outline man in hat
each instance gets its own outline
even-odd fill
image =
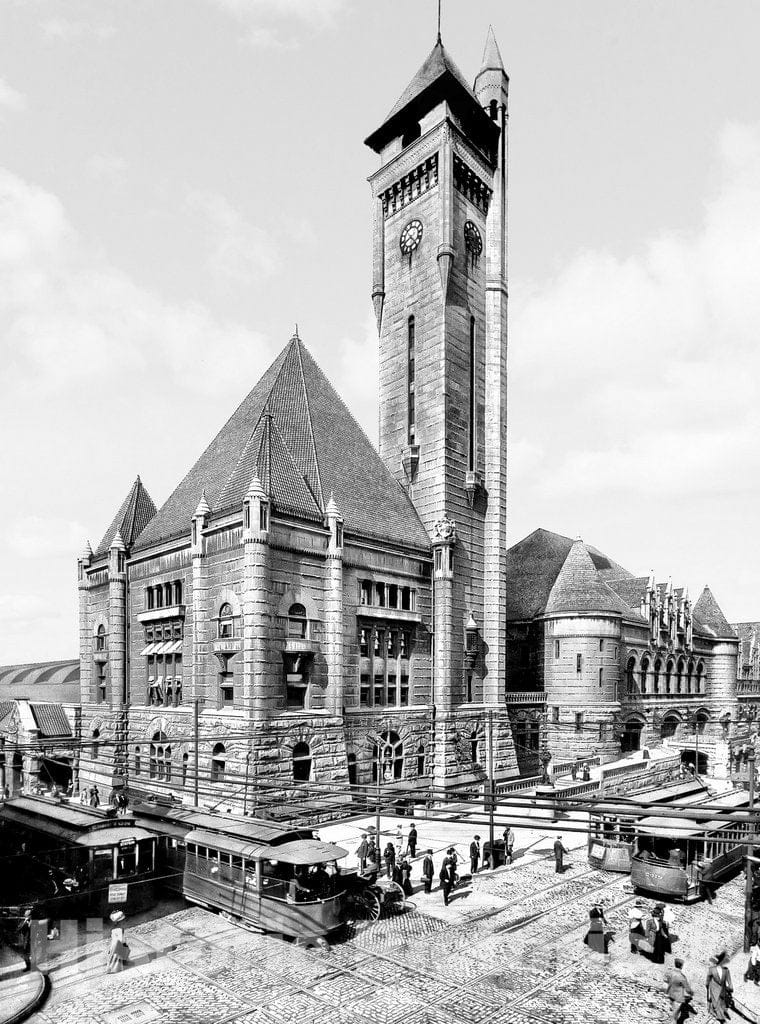
[[[733,986],[728,968],[724,962],[727,954],[726,950],[722,950],[710,958],[708,971],[706,979],[706,989],[708,1012],[708,1020],[712,1018],[718,1021],[728,1020],[728,1009],[732,1004]]]
[[[432,857],[432,849],[427,849],[425,856],[422,863],[422,877],[424,885],[424,891],[426,895],[431,893],[434,870],[434,865]]]
[[[361,872],[365,871],[368,853],[368,837],[367,833],[363,833],[359,844],[356,851],[356,856],[358,861],[360,873]]]
[[[19,946],[25,964],[24,971],[29,971],[31,968],[31,943],[32,913],[31,909],[24,910],[24,916],[18,928],[18,933],[20,941]]]
[[[558,835],[553,845],[555,864],[555,873],[563,873],[565,869],[563,861],[563,855],[570,853],[564,846],[562,842],[562,836]]]
[[[684,1006],[693,998],[693,990],[687,978],[683,972],[683,960],[675,957],[674,967],[666,972],[665,978],[667,989],[667,994],[671,1001],[671,1019],[674,1024],[679,1024],[683,1020]]]
[[[636,899],[634,906],[630,908],[628,912],[629,928],[629,937],[631,952],[638,953],[640,940],[645,938],[644,919],[646,915],[646,906],[643,900]]]
[[[471,874],[473,875],[477,873],[479,865],[480,855],[480,836],[475,834],[469,848],[471,868]]]

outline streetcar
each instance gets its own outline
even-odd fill
[[[320,939],[339,928],[344,922],[345,885],[337,862],[348,855],[344,848],[315,839],[311,834],[293,836],[283,829],[274,830],[266,823],[258,831],[255,822],[246,822],[246,835],[241,837],[200,828],[191,830],[184,838],[185,856],[183,891],[186,899],[202,906],[223,912],[242,922],[265,930],[309,941]],[[277,831],[275,836],[265,834]]]
[[[686,902],[693,902],[705,896],[710,897],[711,891],[741,867],[744,847],[753,833],[753,825],[748,811],[749,795],[744,791],[735,791],[723,795],[696,809],[689,818],[658,816],[645,817],[636,824],[636,846],[631,861],[631,882],[636,890]],[[737,820],[709,819],[709,813],[747,812]]]
[[[640,811],[635,814],[635,809],[641,806],[667,805],[674,802],[690,803],[704,799],[709,792],[707,787],[698,777],[679,783],[638,792],[631,800],[631,810],[627,809],[628,798],[620,797],[615,798],[615,806],[611,810],[609,806],[599,810],[591,810],[589,818],[588,851],[588,862],[591,867],[614,872],[629,873],[634,845],[636,822],[645,815]]]

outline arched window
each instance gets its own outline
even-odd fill
[[[686,692],[691,693],[693,692],[692,687],[692,682],[694,674],[694,661],[690,659],[688,663],[687,673]]]
[[[100,730],[96,728],[92,731],[91,754],[94,761],[99,757],[99,746]]]
[[[697,713],[695,722],[696,726],[696,732],[701,735],[704,733],[706,725],[709,719],[708,713],[703,712]]]
[[[396,732],[383,732],[380,737],[381,742],[379,752],[377,746],[373,746],[373,781],[377,780],[377,766],[379,757],[381,769],[381,779],[385,782],[403,777],[403,743]]]
[[[155,588],[155,605],[157,609],[163,607],[163,589],[161,585],[157,585]]]
[[[225,602],[220,606],[218,621],[218,637],[221,639],[228,639],[234,637],[234,625],[233,610],[231,604]]]
[[[167,582],[164,586],[164,599],[166,607],[171,606],[172,602],[172,584]]]
[[[659,682],[661,670],[661,663],[660,659],[656,659],[654,663],[653,674],[653,693],[659,693]]]
[[[636,689],[635,673],[636,667],[636,660],[635,656],[631,656],[628,660],[626,667],[626,684],[628,693],[633,693]]]
[[[308,743],[302,741],[295,744],[292,757],[292,770],[293,780],[302,782],[311,780],[312,763],[312,759],[310,747]]]
[[[684,667],[685,667],[683,658],[680,658],[677,663],[676,682],[676,692],[680,694],[683,692],[683,683]]]
[[[496,121],[498,118],[498,103],[496,99],[491,99],[489,105],[489,115],[491,120]]]
[[[665,677],[665,690],[666,694],[670,694],[672,692],[673,678],[673,671],[674,665],[673,661],[669,659],[666,664]]]
[[[706,691],[705,668],[703,661],[698,661],[696,669],[696,693],[703,693]]]
[[[470,745],[471,759],[474,764],[479,763],[479,737],[476,729],[470,734]]]
[[[140,746],[136,746],[134,753],[134,771],[135,775],[140,775],[141,771],[141,750]]]
[[[647,677],[650,663],[648,657],[644,656],[641,661],[640,674],[640,688],[642,693],[648,692],[647,687]],[[639,748],[630,748],[634,750]]]
[[[678,724],[678,718],[674,715],[668,715],[663,721],[661,728],[661,736],[663,739],[673,737],[677,730]]]
[[[290,606],[288,613],[288,636],[291,638],[303,639],[307,637],[307,620],[305,607],[301,603],[296,603]]]
[[[162,781],[170,781],[171,777],[170,759],[171,757],[171,748],[163,746],[168,736],[160,730],[153,735],[150,747],[149,772],[150,778]]]
[[[355,785],[357,780],[357,759],[355,753],[352,752],[347,755],[348,773],[349,785]]]
[[[425,775],[425,748],[422,744],[418,747],[417,754],[417,774],[419,778]]]
[[[182,757],[182,783],[183,787],[186,785],[187,781],[188,766],[189,756],[187,752],[185,752]]]
[[[173,586],[174,588],[174,605],[182,605],[182,585],[181,581],[175,581]]]
[[[226,749],[223,743],[217,743],[214,747],[212,752],[211,767],[211,781],[215,783],[223,782],[225,777],[226,763]]]
[[[106,649],[106,631],[105,626],[101,624],[97,630],[95,648],[97,652],[104,652]]]

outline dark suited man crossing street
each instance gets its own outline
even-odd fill
[[[431,893],[434,870],[434,865],[432,857],[432,849],[428,849],[422,863],[422,877],[424,885],[424,891],[427,895]]]
[[[563,856],[569,853],[562,843],[562,836],[558,835],[553,845],[555,862],[555,873],[563,873],[565,869],[563,861]]]
[[[475,834],[469,848],[471,869],[471,874],[476,874],[478,870],[480,858],[480,836]]]

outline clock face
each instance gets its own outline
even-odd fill
[[[423,226],[420,220],[414,219],[407,223],[401,233],[399,243],[402,254],[409,255],[417,248],[420,243],[423,232]]]
[[[481,254],[483,247],[482,237],[478,228],[473,222],[468,220],[464,226],[464,235],[466,248],[475,258]]]

